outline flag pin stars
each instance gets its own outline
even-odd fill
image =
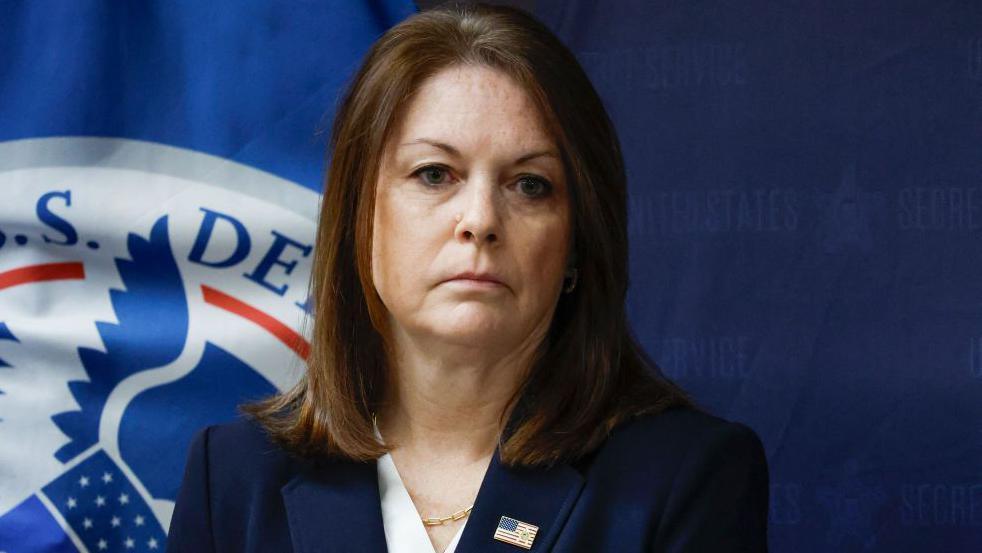
[[[494,535],[494,539],[500,541],[526,549],[531,549],[535,537],[538,531],[539,527],[506,516],[502,516],[496,529]]]

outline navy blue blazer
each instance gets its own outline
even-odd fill
[[[518,552],[525,550],[492,538],[502,514],[539,527],[531,552],[664,552],[754,553],[767,551],[767,519],[769,499],[769,475],[763,448],[757,435],[749,427],[689,409],[675,408],[660,414],[635,418],[617,427],[595,453],[572,464],[562,464],[546,469],[516,469],[501,465],[498,450],[492,458],[456,551],[460,553]],[[171,553],[198,552],[384,553],[386,549],[375,461],[357,462],[338,460],[300,461],[272,443],[253,421],[244,419],[203,429],[194,437],[170,527],[167,551]]]

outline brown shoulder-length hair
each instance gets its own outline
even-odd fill
[[[695,407],[684,391],[664,378],[633,337],[627,320],[628,258],[626,178],[618,139],[601,101],[575,57],[548,28],[523,11],[510,7],[467,4],[446,6],[413,15],[383,34],[371,47],[336,111],[330,144],[331,158],[320,215],[310,286],[313,308],[312,341],[305,374],[292,390],[243,407],[285,448],[303,457],[339,457],[356,460],[376,459],[388,450],[375,439],[372,417],[383,399],[392,351],[386,310],[374,288],[370,260],[376,182],[383,149],[413,94],[427,78],[452,65],[470,64],[488,67],[509,75],[535,102],[559,146],[569,183],[577,286],[560,297],[549,331],[538,348],[532,367],[501,414],[500,457],[509,466],[543,466],[574,460],[598,448],[614,426],[636,415],[660,412],[672,406]]]

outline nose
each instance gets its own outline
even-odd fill
[[[463,206],[456,210],[458,219],[455,230],[455,236],[462,241],[473,241],[478,244],[498,242],[500,238],[500,208],[498,204],[500,200],[496,185],[488,179],[479,177],[467,185],[468,192],[463,195]]]

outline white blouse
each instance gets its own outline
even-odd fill
[[[391,455],[387,453],[377,461],[378,480],[385,537],[389,553],[441,553],[433,547],[421,518],[398,472]],[[466,523],[465,518],[463,523],[453,539],[442,553],[454,553]],[[376,435],[381,441],[381,437],[376,426]]]

